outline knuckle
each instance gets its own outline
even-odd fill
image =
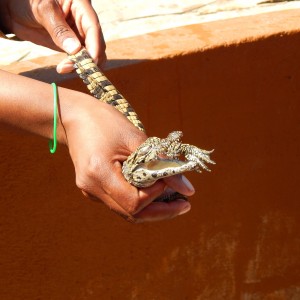
[[[130,215],[131,216],[128,216],[124,219],[128,222],[134,224],[140,223],[140,221],[136,218],[135,217]]]
[[[114,210],[115,213],[121,217],[126,221],[130,223],[134,224],[139,222],[139,220],[130,214],[129,213],[117,210]]]
[[[59,5],[56,0],[37,0],[35,4],[35,10],[40,19],[44,19],[45,15],[49,16],[48,20],[51,20],[52,26],[51,31],[52,29],[53,35],[54,37],[58,39],[63,36],[65,36],[66,33],[70,31],[64,24],[55,24],[56,17],[60,15],[61,11]]]
[[[141,207],[141,203],[136,199],[129,199],[128,204],[126,210],[129,215],[133,216],[139,212]]]
[[[101,164],[100,160],[97,156],[93,156],[89,159],[88,163],[83,165],[83,166],[76,168],[76,184],[78,188],[85,191],[89,191],[90,189],[90,185],[94,182],[96,178],[99,178],[99,170],[101,170]]]
[[[39,15],[42,16],[44,15],[45,17],[45,13],[47,13],[52,10],[55,4],[55,0],[37,0],[39,1],[35,1],[34,4],[36,10]]]
[[[91,156],[85,169],[85,170],[87,177],[91,178],[95,178],[98,174],[99,176],[99,170],[101,170],[101,161],[99,157],[97,156]]]
[[[86,178],[84,177],[86,176],[76,176],[76,186],[81,190],[85,192],[87,192],[89,190]]]
[[[55,37],[59,39],[60,38],[63,36],[65,36],[69,31],[69,29],[65,26],[60,24],[53,26],[53,33]]]

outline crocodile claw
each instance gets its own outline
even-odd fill
[[[205,163],[215,164],[216,163],[212,160],[211,160],[209,155],[215,150],[206,151],[208,150],[203,150],[195,146],[187,144],[183,144],[185,145],[182,145],[185,149],[184,155],[187,160],[190,161],[194,161],[197,165],[196,171],[201,173],[202,172],[201,169],[203,169],[207,171],[211,171],[206,165]]]
[[[167,138],[163,139],[155,137],[148,138],[143,144],[138,147],[136,151],[132,153],[124,163],[122,170],[123,174],[127,181],[137,187],[147,187],[152,185],[159,179],[182,173],[188,171],[194,171],[201,172],[202,169],[210,171],[205,163],[216,164],[209,156],[213,151],[203,150],[195,146],[181,143],[182,132],[178,131],[174,131],[169,134]],[[180,160],[179,156],[183,156],[186,160]]]

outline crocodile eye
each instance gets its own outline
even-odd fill
[[[145,155],[151,151],[152,147],[151,145],[146,145],[144,146],[139,149],[139,154],[141,155]]]

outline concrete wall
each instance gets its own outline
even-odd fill
[[[54,156],[48,155],[47,140],[2,126],[0,131],[1,151],[0,170],[1,174],[0,229],[0,299],[238,299],[294,299],[300,299],[299,255],[300,245],[299,233],[300,111],[300,34],[296,27],[300,12],[292,11],[275,14],[185,27],[115,42],[108,45],[112,60],[107,75],[136,108],[150,135],[165,136],[170,130],[181,129],[184,133],[184,141],[209,149],[216,148],[213,158],[217,163],[212,173],[190,174],[189,178],[197,188],[197,194],[191,198],[192,212],[173,220],[154,224],[134,225],[127,223],[100,204],[86,201],[75,187],[73,167],[65,148],[60,147]],[[53,74],[52,69],[33,70],[32,65],[46,62],[35,61],[27,64],[9,66],[8,70],[39,78]],[[85,90],[84,86],[76,78],[61,81],[64,86]]]

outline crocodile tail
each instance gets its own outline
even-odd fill
[[[87,86],[91,94],[96,98],[115,107],[118,110],[135,126],[142,131],[145,132],[145,129],[138,116],[127,100],[124,98],[114,86],[101,71],[97,65],[93,61],[86,49],[82,48],[79,52],[73,55],[69,55],[69,59],[73,62],[76,69],[76,71],[79,76]]]

